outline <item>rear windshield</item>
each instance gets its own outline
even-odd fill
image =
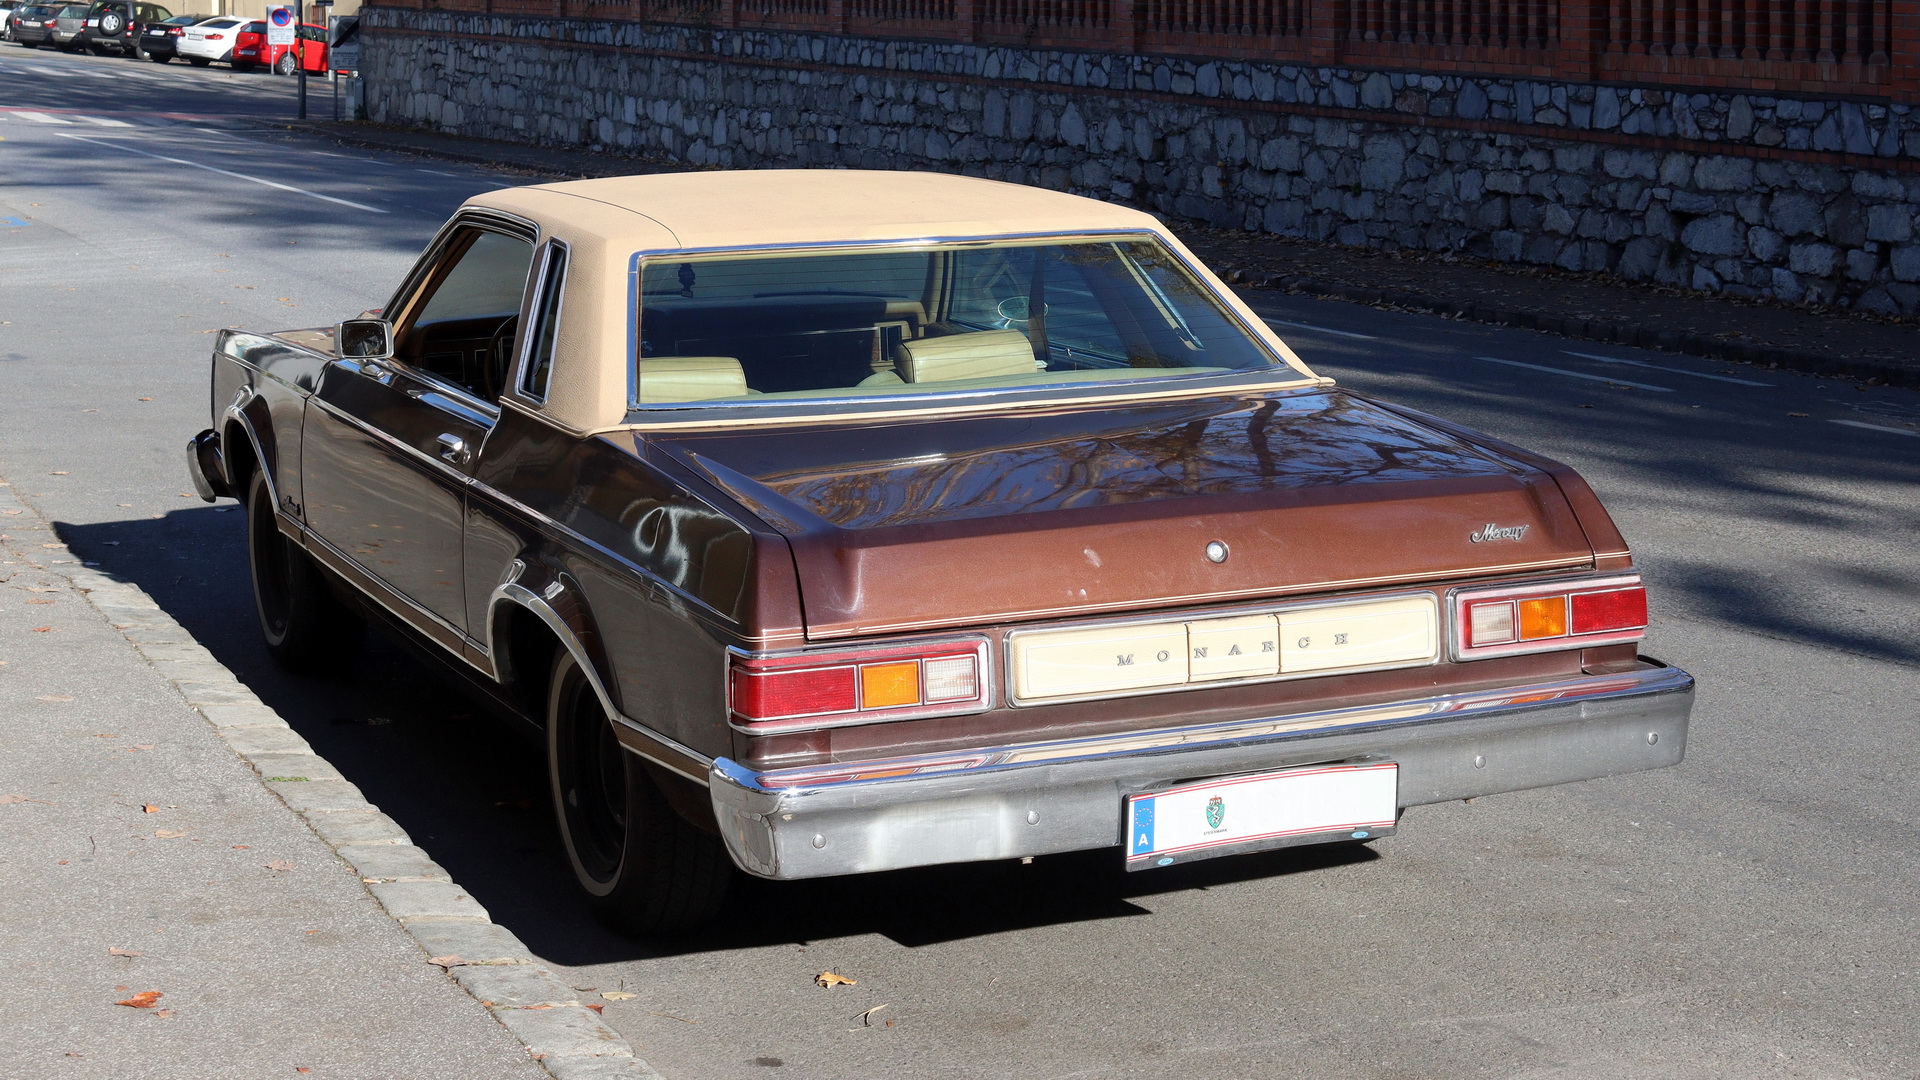
[[[1150,238],[935,245],[882,251],[650,259],[642,266],[636,385],[638,405],[773,403],[798,398],[851,398],[1055,389],[1150,380],[1184,380],[1293,370],[1252,333],[1160,243]]]

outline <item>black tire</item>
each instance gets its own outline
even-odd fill
[[[108,46],[96,44],[89,46],[91,52],[95,55],[103,58],[112,54],[114,50]]]
[[[169,63],[174,57],[170,54],[164,55],[148,52],[145,57],[152,62],[162,64]]]
[[[232,62],[231,67],[237,73],[249,73],[255,71],[258,65],[252,63],[238,62]]]
[[[192,66],[204,68],[209,66],[212,62],[209,58],[199,57],[187,57],[188,61]]]
[[[547,712],[549,776],[562,843],[590,910],[597,920],[624,935],[652,935],[688,929],[711,919],[720,909],[734,872],[720,839],[689,823],[672,809],[640,759],[620,746],[612,722],[572,653],[561,647],[553,664]]]
[[[274,70],[277,75],[291,77],[296,73],[298,61],[292,52],[288,52],[281,55],[274,63]]]
[[[365,627],[332,593],[320,570],[304,550],[279,531],[275,519],[272,495],[263,470],[256,469],[250,481],[247,499],[248,552],[256,611],[263,639],[270,654],[283,667],[302,674],[333,672],[349,667],[364,641]]]

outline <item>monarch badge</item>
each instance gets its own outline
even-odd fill
[[[1206,820],[1210,828],[1219,829],[1224,821],[1225,807],[1223,799],[1218,796],[1213,796],[1206,806],[1205,811]]]

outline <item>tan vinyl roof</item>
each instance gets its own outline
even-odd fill
[[[829,170],[757,170],[672,173],[572,181],[503,190],[471,198],[468,204],[521,213],[566,231],[589,230],[613,246],[632,249],[712,248],[1080,231],[1154,229],[1158,223],[1148,214],[1078,196],[985,179],[924,172]]]

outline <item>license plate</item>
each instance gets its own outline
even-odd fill
[[[1125,866],[1131,871],[1208,857],[1287,846],[1389,835],[1397,817],[1397,765],[1390,762],[1314,766],[1258,775],[1231,777],[1126,797],[1126,817],[1129,827]]]

